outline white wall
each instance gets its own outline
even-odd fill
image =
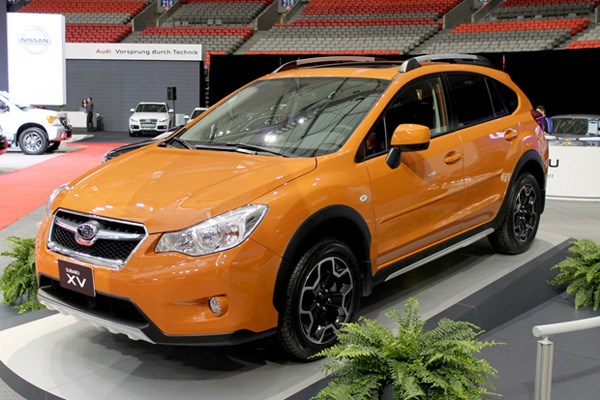
[[[64,14],[7,13],[8,86],[9,92],[19,100],[37,105],[61,105],[66,104],[65,20]]]

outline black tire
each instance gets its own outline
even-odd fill
[[[525,173],[517,178],[513,185],[509,189],[508,196],[502,223],[498,229],[488,237],[491,244],[498,252],[506,254],[518,254],[527,250],[530,246],[535,238],[538,229],[542,207],[542,195],[537,181],[530,173]]]
[[[130,131],[129,134],[130,137],[136,137],[139,135],[135,132]]]
[[[48,153],[56,151],[59,147],[61,143],[60,141],[51,141],[47,148],[46,152],[48,152]]]
[[[319,351],[336,343],[337,334],[343,323],[355,321],[360,299],[360,287],[358,263],[350,248],[344,243],[335,239],[323,239],[307,251],[296,264],[286,291],[286,302],[284,311],[280,316],[277,340],[282,349],[294,358],[305,361]]]
[[[22,152],[29,155],[36,155],[43,154],[48,147],[48,139],[45,132],[39,128],[32,127],[27,129],[23,131],[19,138],[19,146]]]

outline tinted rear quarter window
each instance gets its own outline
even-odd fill
[[[516,93],[511,89],[505,85],[500,82],[492,80],[488,80],[493,83],[493,86],[497,91],[505,107],[508,114],[512,114],[516,110],[518,106],[518,97]]]
[[[456,116],[459,128],[466,127],[478,123],[511,114],[515,111],[518,105],[518,95],[511,89],[502,83],[490,78],[479,75],[469,74],[449,74],[448,79],[456,110]]]

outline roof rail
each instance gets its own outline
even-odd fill
[[[422,62],[444,62],[462,64],[472,64],[489,67],[494,67],[490,60],[482,56],[470,54],[453,54],[449,53],[447,54],[433,54],[414,57],[409,59],[402,64],[399,70],[400,73],[404,73],[420,67]]]
[[[295,60],[284,64],[279,67],[272,72],[273,73],[299,68],[303,66],[324,64],[325,65],[330,64],[353,63],[370,63],[385,60],[381,58],[362,56],[327,56],[325,57],[318,57]]]

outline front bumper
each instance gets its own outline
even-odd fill
[[[130,123],[129,127],[130,133],[151,134],[157,134],[165,132],[169,129],[169,122],[166,123],[148,124]]]
[[[136,323],[121,321],[105,316],[104,317],[85,312],[67,300],[62,299],[51,285],[41,288],[38,292],[38,300],[50,310],[59,312],[65,315],[73,316],[98,328],[105,329],[114,334],[124,334],[132,340],[140,340],[155,344],[212,346],[241,344],[274,334],[274,330],[259,333],[243,330],[229,333],[205,335],[198,335],[181,337],[165,334],[150,321]]]
[[[72,130],[70,126],[64,127],[66,126],[56,126],[47,127],[48,140],[52,141],[61,141],[66,140],[72,137]]]
[[[253,339],[268,334],[277,326],[278,314],[272,302],[276,276],[281,259],[269,250],[249,239],[239,246],[226,252],[200,257],[190,257],[176,253],[155,253],[154,248],[160,235],[151,234],[144,240],[121,269],[103,267],[55,253],[47,249],[47,222],[44,222],[39,232],[36,245],[36,266],[40,288],[38,295],[41,302],[51,309],[75,316],[115,333],[122,333],[133,339],[164,344],[230,344]],[[88,296],[60,287],[58,259],[92,268],[96,296]],[[217,315],[211,311],[208,300],[212,297],[225,298],[226,310]]]

